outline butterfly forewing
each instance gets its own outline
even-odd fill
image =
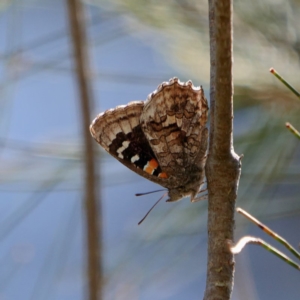
[[[91,134],[100,145],[109,153],[130,169],[151,180],[157,182],[155,177],[164,177],[163,173],[150,146],[146,137],[142,130],[140,123],[140,117],[145,103],[141,101],[130,102],[127,106],[120,106],[113,110],[109,110],[99,115],[93,122],[90,127]]]

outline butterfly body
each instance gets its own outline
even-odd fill
[[[206,156],[208,132],[206,127],[208,108],[207,101],[201,87],[194,87],[190,81],[182,83],[176,77],[159,85],[156,91],[149,95],[146,101],[134,101],[124,106],[119,106],[114,109],[109,110],[97,116],[90,127],[91,134],[100,145],[109,153],[134,172],[168,189],[169,193],[169,201],[176,201],[187,196],[191,196],[191,202],[195,199],[205,175],[204,171]]]

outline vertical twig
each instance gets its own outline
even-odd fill
[[[86,214],[88,254],[88,267],[89,297],[90,300],[96,300],[101,299],[102,292],[101,275],[102,268],[101,263],[101,249],[100,238],[102,234],[100,223],[98,218],[101,213],[100,200],[98,203],[97,194],[97,189],[99,189],[99,179],[96,173],[95,164],[95,153],[92,138],[90,137],[89,126],[91,120],[90,113],[92,102],[92,96],[89,74],[87,50],[87,41],[85,29],[84,10],[83,6],[80,0],[67,0],[68,5],[70,28],[72,37],[74,57],[77,73],[76,72],[80,96],[80,104],[82,115],[82,130],[84,138],[85,184],[85,200]]]
[[[234,152],[233,145],[232,128],[233,110],[232,55],[232,0],[209,0],[210,51],[211,57],[211,83],[210,90],[211,112],[209,154],[206,166],[206,173],[208,185],[209,198],[208,211],[208,256],[206,289],[204,299],[230,299],[233,284],[234,264],[233,256],[228,247],[228,240],[233,241],[234,217],[235,198],[236,200],[240,173],[240,159]]]

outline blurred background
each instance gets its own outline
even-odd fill
[[[0,96],[0,150],[0,300],[37,300],[41,299],[74,300],[88,299],[86,270],[87,242],[84,196],[84,177],[82,121],[66,2],[54,0],[34,1],[1,1],[0,36]],[[297,247],[300,239],[299,165],[300,143],[284,126],[287,120],[300,130],[299,113],[300,103],[294,95],[268,72],[272,66],[299,90],[300,24],[300,1],[294,0],[236,1],[234,3],[234,52],[235,110],[234,129],[235,151],[244,155],[237,205],[254,215]],[[177,203],[160,203],[141,226],[136,225],[161,194],[157,193],[135,198],[134,193],[153,191],[159,187],[127,169],[98,147],[96,169],[101,175],[98,191],[101,196],[102,251],[104,283],[103,287],[104,299],[170,299],[174,300],[203,298],[205,286],[207,236],[206,231],[207,201],[191,204],[187,198]],[[101,111],[136,100],[143,100],[162,82],[177,75],[182,81],[193,80],[194,85],[202,85],[209,99],[209,62],[208,1],[176,0],[169,1],[93,0],[85,2],[86,23],[93,95],[94,100],[92,120]],[[233,299],[297,299],[299,295],[299,272],[257,246],[249,246],[237,257]],[[277,242],[270,239],[241,216],[236,217],[236,239],[246,235],[260,236],[277,247]]]

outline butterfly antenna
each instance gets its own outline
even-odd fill
[[[163,194],[155,203],[146,214],[139,222],[138,225],[140,225],[146,218],[156,205],[167,195],[167,192]]]
[[[161,190],[157,190],[143,193],[138,193],[134,195],[136,196],[143,196],[149,194],[155,193],[158,192],[164,191],[167,189],[159,189]]]

